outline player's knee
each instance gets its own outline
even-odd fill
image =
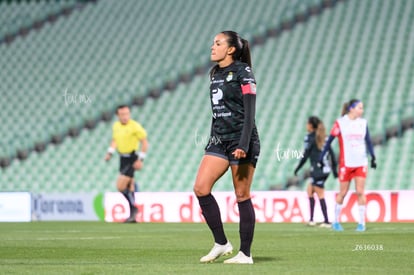
[[[365,196],[365,192],[362,190],[356,190],[356,195],[359,197],[364,197]]]
[[[127,190],[127,188],[123,188],[119,186],[118,185],[117,189],[119,192],[123,192]]]
[[[250,199],[250,194],[249,190],[236,190],[235,193],[237,202],[240,202]]]
[[[345,197],[347,193],[347,191],[340,191],[337,195],[337,201],[338,201],[342,202]]]
[[[193,191],[196,196],[198,197],[205,196],[209,194],[210,194],[211,190],[210,190],[204,186],[198,183],[195,183],[193,187]]]
[[[118,191],[121,192],[126,191],[124,190],[128,189],[128,181],[124,176],[120,176],[116,185]]]

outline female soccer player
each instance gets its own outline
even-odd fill
[[[340,190],[336,198],[335,215],[335,219],[332,226],[335,231],[344,231],[339,222],[340,213],[343,201],[349,189],[350,181],[354,179],[359,208],[359,219],[356,231],[366,231],[365,222],[366,200],[364,191],[365,187],[365,182],[367,174],[367,167],[368,161],[366,152],[367,148],[371,156],[371,168],[376,168],[376,160],[372,143],[370,137],[366,119],[362,119],[363,109],[363,103],[359,100],[353,99],[343,105],[342,117],[336,120],[332,129],[329,137],[320,156],[319,160],[322,166],[322,160],[334,138],[338,136],[340,152],[339,165],[339,172]]]
[[[240,237],[240,251],[235,257],[228,259],[223,263],[252,264],[253,260],[250,251],[254,233],[255,221],[255,214],[250,195],[250,189],[260,150],[259,138],[255,123],[256,82],[252,72],[250,52],[248,41],[244,40],[235,31],[223,31],[215,36],[211,50],[211,61],[218,63],[210,70],[210,90],[212,113],[212,118],[210,142],[205,149],[205,154],[201,161],[194,185],[194,192],[198,199],[204,217],[214,237],[215,243],[210,252],[199,260],[202,262],[211,262],[221,256],[231,254],[233,249],[224,232],[219,207],[211,192],[215,183],[230,167],[232,175],[234,189],[238,204],[240,219],[239,229]]]
[[[337,170],[335,156],[333,150],[329,146],[329,152],[332,165],[332,169],[326,156],[323,160],[325,166],[321,167],[318,164],[319,157],[326,139],[325,127],[322,121],[318,117],[312,116],[308,118],[307,127],[308,134],[305,137],[305,150],[303,158],[300,161],[294,172],[295,176],[308,159],[309,158],[311,165],[311,182],[308,186],[307,191],[310,204],[310,220],[308,224],[310,226],[315,226],[316,224],[313,219],[315,202],[314,193],[316,193],[319,199],[321,208],[324,218],[324,222],[320,224],[321,227],[330,228],[331,226],[328,219],[326,203],[324,197],[324,184],[330,173],[332,171],[335,178],[337,177]]]
[[[124,196],[128,202],[130,210],[130,217],[124,222],[135,223],[138,210],[135,204],[135,199],[134,195],[135,191],[134,178],[134,172],[142,168],[144,159],[148,148],[147,134],[144,128],[137,122],[130,118],[130,110],[128,106],[124,105],[119,105],[117,111],[118,121],[113,124],[113,138],[107,152],[105,159],[107,161],[111,158],[112,154],[117,150],[120,155],[120,174],[117,180],[117,188]],[[141,150],[137,156],[136,152],[139,148],[139,144],[142,146]]]

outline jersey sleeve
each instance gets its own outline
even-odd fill
[[[147,137],[147,133],[145,129],[142,126],[142,125],[137,122],[136,121],[135,128],[135,135],[139,141],[140,141],[146,138]]]
[[[238,148],[242,149],[243,151],[248,152],[252,132],[254,125],[255,117],[256,93],[256,81],[250,67],[246,65],[239,71],[239,79],[243,98],[244,116],[243,126]]]
[[[321,153],[319,157],[318,162],[322,162],[325,155],[329,150],[330,147],[333,140],[334,140],[335,136],[334,136],[331,134],[330,134],[324,145]]]
[[[335,154],[331,146],[330,145],[328,150],[330,157],[331,161],[331,165],[332,171],[336,178],[338,174],[337,167],[337,163]]]
[[[374,148],[372,142],[371,138],[369,133],[368,126],[366,128],[366,132],[365,139],[368,150],[372,158],[375,158]]]
[[[243,96],[244,95],[248,95],[248,94],[252,95],[256,95],[256,81],[253,73],[250,67],[249,66],[245,66],[243,70],[240,71],[240,82]]]
[[[239,81],[242,87],[242,93],[244,94],[249,93],[256,94],[256,90],[255,87],[256,81],[253,73],[251,68],[246,64],[245,66],[243,66],[240,68],[238,73],[239,77]],[[251,87],[251,89],[248,89],[248,87]],[[253,84],[255,85],[250,85]]]
[[[116,138],[116,128],[117,126],[116,121],[112,126],[112,139],[115,140]]]
[[[296,172],[301,169],[301,168],[305,163],[309,157],[313,146],[314,146],[314,141],[315,140],[308,135],[304,137],[304,154],[302,158],[300,159],[299,163],[296,168],[295,171]]]
[[[340,127],[338,121],[335,121],[335,122],[331,130],[330,135],[336,137],[340,134]]]

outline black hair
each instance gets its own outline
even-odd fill
[[[125,108],[129,108],[129,106],[125,104],[121,104],[123,105],[118,105],[116,109],[116,114],[118,114],[118,111],[121,109]]]
[[[318,117],[314,116],[310,116],[308,119],[308,123],[311,125],[314,130],[316,129],[320,121],[320,119]]]

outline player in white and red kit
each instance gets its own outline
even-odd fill
[[[334,138],[338,138],[340,150],[339,157],[339,172],[340,190],[336,197],[335,218],[332,228],[337,231],[342,231],[343,229],[339,222],[339,218],[344,198],[348,192],[351,180],[354,179],[355,183],[356,193],[358,197],[359,215],[359,221],[356,231],[365,231],[365,213],[366,209],[365,186],[365,182],[367,174],[367,167],[368,163],[367,150],[371,156],[371,168],[376,168],[376,161],[372,143],[370,137],[367,122],[362,116],[363,112],[363,103],[359,100],[353,99],[343,105],[342,117],[336,120],[319,159],[322,165],[322,160]]]

